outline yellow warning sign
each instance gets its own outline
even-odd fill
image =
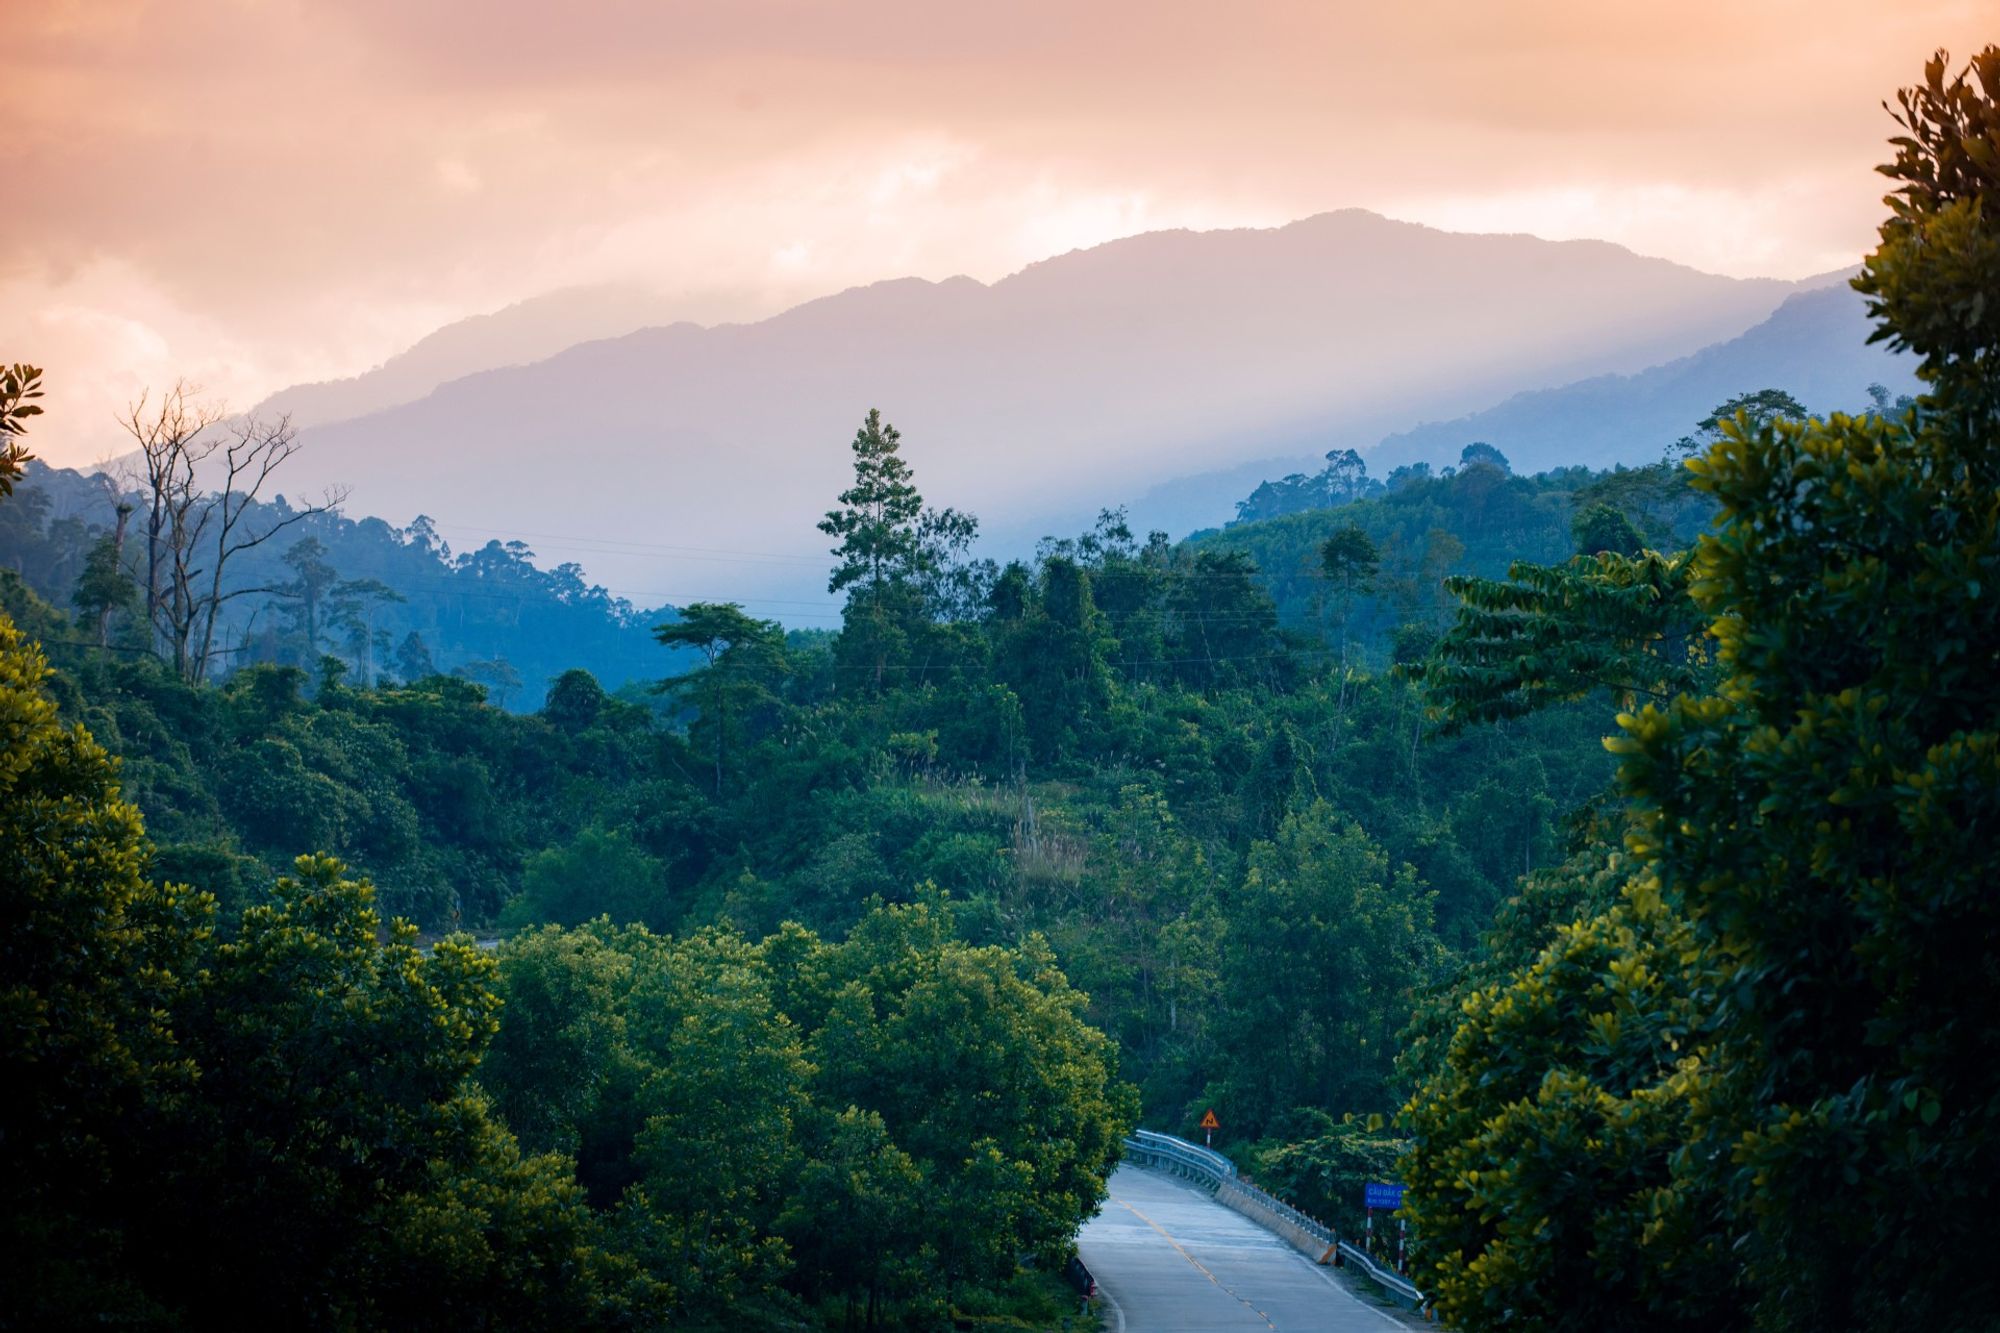
[[[1212,1130],[1220,1128],[1220,1122],[1211,1108],[1210,1110],[1206,1111],[1200,1122],[1199,1127],[1205,1130]]]

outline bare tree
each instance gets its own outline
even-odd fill
[[[163,627],[167,593],[165,573],[172,566],[168,547],[185,528],[182,521],[198,496],[195,471],[219,443],[212,429],[223,417],[222,407],[200,400],[200,388],[182,379],[175,382],[153,405],[149,389],[119,421],[139,447],[137,482],[146,505],[145,598],[147,619],[153,630],[156,651],[167,636]]]
[[[143,396],[121,422],[139,445],[143,495],[147,508],[147,609],[157,645],[169,650],[177,673],[190,683],[203,680],[215,651],[217,624],[225,606],[236,598],[275,589],[225,584],[229,561],[307,518],[331,510],[345,499],[345,489],[329,489],[318,503],[272,510],[259,499],[271,477],[301,446],[287,416],[267,422],[253,416],[226,423],[222,407],[197,400],[198,388],[178,380],[150,414]],[[220,489],[203,490],[203,473],[214,475]]]

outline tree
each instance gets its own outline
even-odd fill
[[[1670,452],[1689,458],[1702,453],[1721,438],[1723,425],[1740,418],[1753,430],[1778,419],[1798,420],[1808,416],[1807,409],[1793,396],[1782,390],[1767,388],[1739,394],[1716,406],[1696,425],[1697,434],[1678,439]]]
[[[918,1163],[896,1146],[880,1114],[850,1106],[836,1114],[816,1118],[795,1194],[778,1223],[796,1254],[799,1285],[809,1299],[837,1297],[844,1301],[844,1324],[852,1327],[858,1310],[866,1328],[877,1328],[885,1306],[916,1294],[923,1264],[922,1237],[926,1230],[924,1174]]]
[[[138,601],[138,587],[131,574],[123,567],[120,537],[108,534],[93,544],[73,595],[73,604],[95,621],[97,645],[101,648],[108,644],[110,619],[114,613],[133,611]],[[130,510],[120,507],[120,525]]]
[[[181,1156],[167,1175],[172,1186],[149,1213],[146,1258],[161,1281],[187,1284],[175,1293],[190,1321],[445,1327],[474,1309],[498,1325],[553,1327],[604,1317],[595,1285],[594,1227],[578,1190],[552,1158],[525,1158],[468,1081],[498,1025],[493,959],[461,937],[419,951],[414,925],[380,921],[370,888],[328,857],[302,857],[266,903],[246,911],[237,938],[216,947],[185,1006],[182,1030],[203,1071]]]
[[[934,889],[917,903],[876,909],[839,945],[816,949],[803,942],[801,963],[823,980],[790,1013],[811,1036],[807,1050],[818,1070],[814,1086],[822,1104],[877,1112],[897,1147],[914,1161],[924,1183],[918,1234],[908,1234],[893,1252],[922,1256],[933,1288],[947,1304],[961,1284],[1007,1276],[1022,1253],[1059,1263],[1078,1225],[1103,1199],[1106,1177],[1136,1113],[1136,1095],[1115,1076],[1115,1054],[1107,1039],[1081,1020],[1084,998],[1071,988],[1039,937],[1016,949],[971,946],[954,938]]]
[[[12,497],[16,483],[31,458],[19,437],[25,433],[28,418],[42,413],[43,408],[33,400],[42,396],[41,371],[33,366],[16,364],[0,368],[0,498]]]
[[[334,588],[330,607],[332,624],[346,631],[345,644],[364,688],[373,686],[377,651],[374,617],[375,609],[385,603],[403,603],[408,599],[379,579],[344,580]]]
[[[1285,817],[1273,841],[1253,844],[1245,877],[1230,906],[1225,951],[1225,1048],[1232,1052],[1224,1095],[1237,1123],[1252,1134],[1299,1106],[1362,1111],[1385,1109],[1394,1036],[1441,959],[1432,927],[1433,900],[1407,864],[1396,868],[1362,830],[1321,800],[1311,800]]]
[[[398,674],[406,685],[438,674],[438,669],[421,634],[413,630],[408,632],[396,652],[396,663]]]
[[[573,736],[591,727],[610,703],[610,699],[594,676],[582,669],[574,668],[564,672],[551,684],[546,694],[542,714],[555,728]]]
[[[1328,451],[1325,456],[1328,464],[1323,474],[1328,505],[1338,505],[1362,498],[1367,492],[1370,484],[1366,462],[1356,450],[1350,449]]]
[[[1283,678],[1292,663],[1289,647],[1279,633],[1275,604],[1258,582],[1256,563],[1242,550],[1199,548],[1185,568],[1175,570],[1168,595],[1169,624],[1167,646],[1173,676],[1198,689],[1211,690],[1254,681],[1269,682]]]
[[[292,581],[274,590],[279,597],[296,603],[295,620],[304,641],[303,660],[310,661],[318,657],[322,635],[322,612],[330,595],[339,582],[339,573],[326,559],[326,547],[316,537],[306,536],[295,542],[286,550],[282,562],[295,572]]]
[[[1301,1108],[1276,1125],[1275,1143],[1254,1155],[1256,1181],[1291,1204],[1347,1235],[1365,1234],[1366,1210],[1362,1203],[1366,1184],[1394,1180],[1407,1143],[1383,1129],[1383,1116],[1347,1113],[1337,1118],[1317,1108]]]
[[[493,1063],[486,1075],[500,1104],[522,1116],[539,1142],[576,1145],[578,1174],[612,1235],[668,1294],[671,1326],[738,1327],[769,1301],[786,1268],[785,1248],[775,1229],[800,1164],[796,1134],[810,1112],[799,1034],[777,1008],[774,973],[758,949],[734,934],[707,929],[678,941],[601,921],[571,933],[547,927],[512,939],[499,952],[508,1003]]]
[[[623,1010],[637,960],[602,932],[544,926],[512,936],[498,951],[497,985],[504,1002],[502,1022],[478,1076],[502,1117],[531,1151],[576,1154],[601,1097],[622,1077],[626,1032]]]
[[[1425,1255],[1420,1281],[1446,1321],[1461,1328],[1680,1327],[1747,1329],[1739,1263],[1700,1223],[1718,1202],[1712,1191],[1701,1198],[1675,1180],[1674,1159],[1693,1139],[1693,1110],[1712,1082],[1699,1054],[1704,1030],[1703,975],[1688,962],[1702,953],[1686,924],[1665,907],[1655,883],[1635,880],[1604,915],[1557,925],[1548,943],[1503,980],[1450,996],[1457,1023],[1443,1060],[1404,1110],[1414,1141],[1402,1172],[1411,1189],[1405,1201]],[[1557,873],[1624,877],[1632,868],[1600,847],[1585,863]]]
[[[1852,285],[1866,296],[1878,326],[1871,338],[1920,357],[1918,375],[1931,386],[1938,404],[1970,415],[1967,429],[1989,428],[2000,409],[1993,386],[2000,381],[2000,311],[1991,294],[2000,288],[2000,236],[1995,227],[1995,138],[2000,132],[2000,58],[1990,46],[1973,57],[1964,71],[1947,79],[1948,57],[1940,51],[1926,64],[1922,84],[1899,91],[1895,161],[1879,169],[1898,184],[1884,201],[1892,213],[1880,229],[1880,244]]]
[[[1765,1308],[1823,1326],[1860,1327],[1916,1318],[1950,1325],[2000,1299],[1973,1183],[2000,1174],[2000,1042],[1984,1018],[2000,1001],[1983,943],[2000,935],[2000,910],[1988,888],[2000,866],[1981,829],[2000,812],[2000,699],[1990,667],[2000,635],[1986,598],[2000,546],[1989,517],[2000,468],[2000,324],[1984,317],[1981,292],[1952,284],[1991,279],[2000,249],[2000,162],[1985,145],[2000,121],[2000,48],[1989,48],[1948,85],[1934,60],[1921,87],[1904,93],[1891,216],[1857,286],[1876,295],[1891,338],[1919,352],[1931,391],[1912,417],[1723,423],[1721,440],[1691,467],[1721,510],[1692,588],[1717,640],[1725,677],[1714,696],[1655,706],[1623,719],[1621,782],[1635,803],[1633,846],[1737,981],[1718,1015],[1717,1057],[1730,1076],[1700,1126],[1728,1148],[1730,1168],[1690,1154],[1686,1173],[1725,1190]]]
[[[899,456],[900,432],[881,420],[879,409],[870,409],[851,446],[854,460],[854,483],[838,497],[841,508],[829,511],[818,527],[838,542],[833,551],[837,562],[829,578],[829,592],[839,592],[858,584],[871,593],[879,593],[891,579],[900,575],[920,554],[918,526],[923,510],[923,499],[914,486],[908,464]]]
[[[1506,581],[1454,576],[1445,586],[1464,602],[1456,621],[1412,674],[1425,684],[1433,719],[1452,732],[1472,723],[1522,716],[1554,702],[1578,700],[1605,688],[1622,707],[1633,707],[1641,697],[1664,699],[1707,682],[1712,664],[1707,631],[1688,592],[1694,563],[1687,553],[1665,556],[1648,551],[1634,558],[1606,553],[1552,567],[1516,562]]]
[[[782,628],[774,622],[751,619],[734,603],[694,603],[682,609],[677,620],[655,627],[655,639],[665,646],[693,648],[703,656],[703,668],[664,680],[657,688],[667,692],[691,694],[701,699],[703,725],[710,734],[715,790],[718,798],[723,791],[725,763],[733,721],[772,697],[768,686],[785,668]]]
[[[2000,869],[1987,829],[2000,814],[2000,629],[1987,600],[2000,551],[1991,509],[2000,481],[2000,328],[1988,316],[2000,203],[2000,46],[1947,83],[1941,55],[1902,99],[1892,214],[1856,285],[1874,298],[1884,337],[1920,353],[1930,391],[1909,414],[1800,419],[1717,414],[1713,445],[1688,464],[1694,486],[1718,505],[1685,584],[1715,646],[1716,680],[1619,717],[1624,846],[1619,902],[1558,932],[1530,965],[1469,999],[1441,1077],[1414,1101],[1413,1207],[1442,1242],[1436,1270],[1449,1312],[1468,1328],[1646,1319],[1666,1325],[1754,1320],[1757,1328],[1985,1327],[2000,1293],[1985,1222],[1984,1183],[2000,1174],[2000,1037],[1987,1017],[2000,1003],[1988,954],[2000,917],[1990,886]],[[1691,1297],[1734,1288],[1722,1311],[1690,1308]]]
[[[837,497],[840,507],[827,512],[818,529],[837,540],[828,591],[849,591],[842,636],[848,657],[869,670],[874,688],[881,689],[891,661],[900,655],[914,633],[937,616],[975,607],[984,596],[980,570],[965,565],[962,557],[977,533],[977,519],[952,509],[927,509],[900,454],[900,434],[872,408],[851,444],[855,481]]]
[[[147,614],[159,640],[169,649],[177,674],[192,683],[204,679],[214,652],[218,621],[228,603],[241,596],[271,592],[270,588],[226,586],[229,562],[305,519],[332,510],[346,497],[344,489],[330,488],[319,502],[300,508],[260,503],[259,497],[275,472],[301,447],[287,417],[266,423],[252,416],[217,429],[225,420],[221,407],[199,401],[199,389],[179,380],[149,411],[147,394],[132,404],[120,422],[137,445],[147,503]],[[218,474],[220,491],[203,490],[203,474]]]
[[[1477,465],[1494,467],[1503,473],[1511,473],[1511,467],[1509,461],[1502,452],[1490,444],[1483,442],[1474,442],[1462,448],[1460,463],[1461,470]]]
[[[145,1157],[134,1131],[191,1094],[196,1074],[181,1048],[171,1011],[197,960],[210,906],[201,896],[150,881],[143,873],[147,854],[139,812],[118,795],[115,761],[82,730],[59,727],[54,702],[42,691],[46,662],[5,615],[0,615],[0,1087],[0,1322],[15,1327],[66,1326],[100,1312],[138,1319],[150,1304],[121,1260],[119,1241],[136,1201],[129,1175]]]
[[[1018,613],[1000,619],[993,655],[994,674],[1018,697],[1036,756],[1051,760],[1068,753],[1110,701],[1111,678],[1107,663],[1111,642],[1093,600],[1089,573],[1069,558],[1054,555],[1042,563],[1040,583],[1021,601]],[[1025,571],[1014,565],[1005,579],[1007,600],[1028,594]]]
[[[1586,505],[1572,518],[1571,529],[1579,555],[1593,557],[1606,553],[1630,557],[1639,555],[1644,548],[1644,539],[1623,511],[1601,502]]]
[[[658,931],[669,923],[669,900],[663,865],[619,832],[589,827],[565,846],[548,848],[529,857],[523,867],[521,894],[507,904],[501,918],[503,926],[516,927],[547,923],[575,926],[604,915],[618,923],[640,923]]]
[[[1347,657],[1349,620],[1355,599],[1371,590],[1380,565],[1379,553],[1374,542],[1358,524],[1350,522],[1327,539],[1320,548],[1321,572],[1332,587],[1339,629],[1340,660],[1344,667]]]
[[[454,668],[452,674],[484,687],[492,696],[495,706],[504,708],[512,693],[522,687],[522,679],[511,663],[505,659],[496,657],[491,659],[477,659],[465,662]]]

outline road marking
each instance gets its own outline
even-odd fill
[[[1276,1326],[1267,1315],[1222,1282],[1159,1224],[1124,1199],[1112,1193],[1112,1199],[1159,1234],[1180,1255],[1220,1290],[1256,1315],[1276,1333]]]
[[[1126,1320],[1122,1307],[1113,1295],[1104,1287],[1100,1284],[1098,1288],[1098,1294],[1107,1302],[1114,1317],[1116,1333],[1126,1333]]]
[[[1381,1309],[1364,1301],[1345,1285],[1336,1279],[1322,1267],[1314,1264],[1301,1253],[1298,1257],[1310,1267],[1314,1274],[1357,1305],[1382,1319],[1393,1327],[1404,1330],[1407,1326]]]

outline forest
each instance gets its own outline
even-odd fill
[[[41,372],[16,365],[0,381],[0,938],[4,1327],[286,1321],[312,1327],[930,1327],[954,1315],[1054,1322],[1066,1299],[1055,1277],[1135,1123],[1184,1134],[1213,1108],[1224,1148],[1269,1187],[1345,1229],[1360,1179],[1406,1179],[1417,1277],[1454,1327],[1976,1328],[2000,1298],[1971,1217],[1996,1176],[1992,837],[2000,775],[1992,589],[1999,585],[2000,47],[1953,75],[1941,56],[1901,98],[1890,217],[1858,279],[1885,340],[1922,358],[1923,397],[1814,420],[1775,386],[1721,404],[1647,468],[1514,475],[1496,450],[1470,443],[1458,467],[1370,481],[1360,458],[1334,459],[1306,507],[1260,489],[1235,525],[1183,541],[1132,532],[1119,511],[1006,564],[974,555],[977,517],[927,505],[916,480],[923,449],[870,409],[851,440],[853,478],[823,519],[841,628],[791,632],[723,601],[639,613],[509,547],[454,560],[425,533],[182,486],[180,515],[121,539],[119,502],[59,498],[78,478],[27,463]],[[512,668],[468,628],[461,670],[441,673],[398,588],[415,568],[448,598],[519,582]],[[285,623],[242,628],[171,561],[205,503],[257,553],[237,565]],[[570,615],[586,617],[631,675],[556,666]]]

